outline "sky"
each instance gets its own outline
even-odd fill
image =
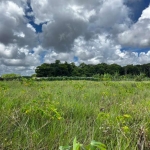
[[[92,64],[104,63],[111,64],[115,63],[124,66],[132,63],[133,65],[150,63],[150,0],[40,0],[42,1],[34,0],[0,0],[0,74],[15,73],[22,75],[31,75],[35,73],[36,67],[44,63],[52,63],[58,60],[69,63],[74,62],[77,66],[81,63]]]

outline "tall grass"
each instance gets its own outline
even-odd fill
[[[36,82],[25,80],[27,81],[14,81],[0,82],[0,150],[58,150],[60,146],[64,146],[71,145],[75,137],[84,145],[88,145],[92,140],[99,141],[105,144],[108,150],[136,150],[141,127],[143,128],[144,135],[146,136],[145,144],[145,148],[149,149],[150,129],[150,119],[149,121],[150,113],[150,82],[117,82],[105,81],[101,82],[83,81],[68,81]]]

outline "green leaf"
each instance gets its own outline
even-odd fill
[[[102,143],[101,142],[97,142],[93,140],[93,142],[92,140],[90,144],[91,146],[91,150],[95,150],[94,147],[99,148],[101,150],[106,150],[106,146]]]
[[[60,145],[59,150],[70,150],[71,146],[61,146]]]
[[[73,142],[73,150],[79,150],[80,146],[80,143],[78,141],[77,143],[76,136]]]

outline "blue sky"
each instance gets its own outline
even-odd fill
[[[58,59],[62,62],[66,61],[69,63],[73,62],[77,65],[83,62],[89,64],[107,63],[109,64],[116,63],[123,66],[129,64],[141,64],[150,63],[150,9],[150,0],[67,0],[44,0],[40,1],[34,0],[0,0],[0,14],[1,12],[0,21],[0,74],[9,73],[18,73],[24,75],[33,75],[35,68],[43,63],[51,63]]]
[[[27,8],[25,10],[25,16],[29,21],[30,24],[35,28],[36,32],[37,33],[41,33],[42,31],[42,25],[46,23],[35,24],[37,23],[34,22],[35,18],[33,14],[33,16],[28,15],[28,13],[32,13],[33,12],[32,8],[29,1],[28,3],[27,1]]]
[[[127,6],[128,6],[132,9],[133,13],[132,20],[134,20],[136,22],[141,15],[143,10],[149,6],[150,1],[148,0],[143,0],[139,1],[137,0],[137,2],[132,2],[132,0],[127,2]]]

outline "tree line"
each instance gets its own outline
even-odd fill
[[[36,68],[35,73],[36,73],[36,77],[55,77],[64,76],[71,77],[75,76],[82,77],[91,77],[98,74],[101,75],[108,74],[113,75],[117,73],[119,76],[128,75],[136,76],[137,75],[143,74],[147,77],[150,77],[150,63],[141,65],[132,65],[121,66],[117,64],[109,64],[103,63],[94,65],[92,64],[88,64],[82,63],[78,66],[75,65],[75,63],[70,63],[64,62],[66,63],[61,63],[60,60],[56,60],[54,63],[48,64],[49,63],[44,63]]]

